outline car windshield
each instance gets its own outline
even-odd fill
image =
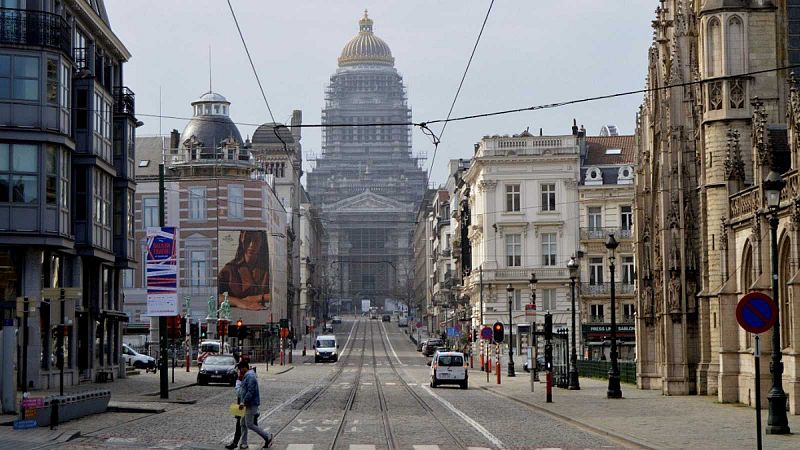
[[[454,355],[441,355],[438,359],[439,366],[446,367],[459,367],[463,365],[463,360],[462,356]]]
[[[316,345],[319,348],[331,348],[335,346],[335,341],[333,340],[326,339],[324,340],[317,340]]]
[[[203,352],[211,352],[218,353],[219,351],[220,345],[217,343],[205,343],[200,346],[200,351]]]
[[[234,358],[230,356],[209,356],[204,362],[204,364],[211,365],[227,365],[234,366],[235,362]]]
[[[432,339],[427,341],[427,344],[431,346],[436,346],[443,345],[443,341],[442,341],[438,339]]]

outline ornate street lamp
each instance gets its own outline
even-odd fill
[[[515,377],[515,371],[513,357],[513,333],[512,312],[514,289],[510,283],[507,286],[506,290],[508,294],[509,316],[508,339],[509,356],[507,377]]]
[[[571,338],[572,342],[570,359],[569,382],[568,388],[571,390],[580,390],[579,377],[579,373],[577,367],[576,339],[575,335],[576,325],[576,306],[575,302],[576,298],[575,293],[576,280],[579,274],[579,265],[573,255],[567,265],[569,271],[571,283],[571,320],[572,324],[571,329]]]
[[[536,289],[538,281],[534,272],[530,274],[529,285],[531,292],[531,303],[533,311],[533,319],[530,326],[531,332],[531,339],[533,350],[531,354],[532,358],[529,369],[531,374],[531,388],[533,392],[533,381],[539,381],[538,370],[538,350],[536,328],[537,323],[536,320]]]
[[[617,358],[616,327],[616,310],[615,287],[615,251],[619,244],[614,237],[614,233],[610,233],[605,245],[608,251],[608,255],[610,274],[611,312],[611,349],[610,353],[611,361],[611,367],[608,374],[608,383],[607,398],[622,398],[620,382],[620,376]]]
[[[786,412],[787,397],[782,387],[782,377],[783,369],[780,336],[780,313],[778,319],[772,329],[772,359],[771,363],[772,381],[772,386],[767,396],[768,400],[768,424],[766,430],[767,434],[790,434]],[[778,274],[778,246],[777,242],[778,212],[780,204],[780,194],[786,183],[776,171],[770,171],[762,185],[770,213],[769,222],[771,233],[771,252],[772,296],[778,312],[780,308]]]

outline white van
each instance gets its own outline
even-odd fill
[[[206,357],[212,355],[226,354],[230,354],[231,352],[229,345],[226,343],[224,346],[224,351],[221,351],[221,345],[220,341],[214,340],[208,340],[206,341],[201,341],[198,352],[197,360],[198,364],[202,364]]]
[[[433,356],[432,361],[429,363],[431,367],[431,376],[430,387],[436,387],[443,384],[457,384],[463,389],[468,389],[468,376],[465,355],[460,352],[447,352],[437,351]]]
[[[338,352],[339,346],[335,335],[321,335],[316,338],[313,348],[315,352],[315,363],[322,361],[331,361],[335,362],[338,361]]]

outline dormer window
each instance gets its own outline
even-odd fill
[[[585,185],[599,185],[603,184],[603,178],[601,170],[597,167],[592,167],[587,169],[585,179]]]

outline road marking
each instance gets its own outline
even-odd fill
[[[323,427],[315,426],[315,429],[319,432],[329,431],[332,427]]]
[[[383,323],[384,322],[381,322],[381,326],[383,329],[385,337],[386,335],[386,340],[389,345],[389,348],[397,361],[399,365],[406,365],[401,362],[392,345],[389,339],[388,334]]]
[[[433,392],[432,392],[430,388],[426,386],[421,387],[431,396],[443,405],[461,418],[482,435],[496,447],[499,448],[505,448],[505,445],[496,437],[480,424],[446,400]]]
[[[290,444],[285,448],[288,450],[313,450],[314,448],[314,444]]]
[[[340,353],[338,354],[344,354],[345,351],[351,340],[353,332],[355,328],[355,325],[352,325],[351,328],[349,335],[344,347]]]
[[[377,446],[373,445],[359,445],[351,444],[349,448],[351,449],[349,450],[375,450]]]
[[[309,385],[300,391],[293,396],[289,398],[282,403],[276,406],[263,415],[263,420],[267,418],[274,413],[279,410],[294,402],[299,398],[315,387],[315,383],[311,385]],[[229,442],[233,440],[234,433],[230,433],[225,437],[224,441]]]
[[[393,386],[397,384],[393,382],[386,382],[385,385],[389,386]]]
[[[414,450],[439,450],[440,447],[437,445],[413,445]]]
[[[291,428],[290,432],[304,432],[304,426],[300,427],[296,426],[292,426],[292,430]]]
[[[417,383],[407,383],[408,386],[417,386]]]
[[[362,382],[362,385],[372,385],[372,383],[370,382]]]
[[[298,423],[302,425],[309,424],[307,423],[311,423],[315,420],[313,419],[297,419]]]
[[[467,450],[492,450],[486,447],[467,447]]]

